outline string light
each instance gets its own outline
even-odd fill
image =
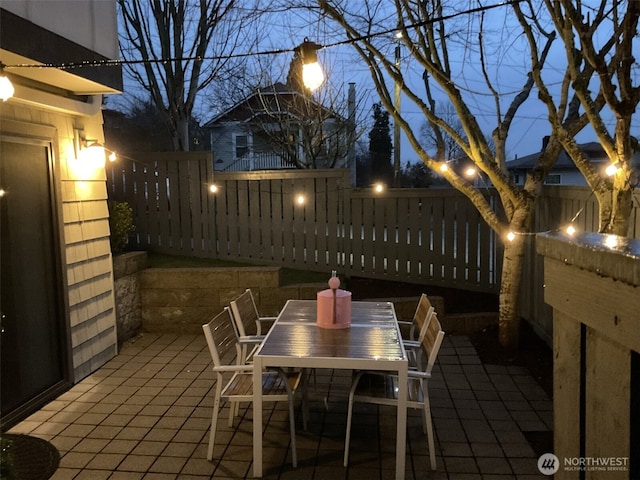
[[[380,183],[376,183],[374,186],[374,191],[377,193],[382,193],[385,189],[385,188],[384,184]]]
[[[0,97],[4,103],[10,98],[14,96],[15,90],[11,82],[4,72],[5,65],[0,62]]]
[[[4,65],[5,68],[48,68],[69,69],[86,67],[115,66],[174,62],[203,61],[214,61],[268,55],[274,55],[295,52],[298,47],[291,49],[280,49],[252,52],[235,53],[226,55],[208,56],[203,55],[156,59],[145,59],[131,60],[113,59],[60,63],[34,64],[26,63],[20,64]],[[520,3],[527,0],[509,0],[489,5],[485,5],[431,18],[403,26],[404,29],[409,30],[450,20],[460,16],[483,12]],[[385,37],[391,34],[398,35],[398,26],[388,29],[355,37],[325,45],[316,45],[318,50],[353,44],[379,37]]]
[[[300,205],[304,205],[306,200],[304,195],[300,194],[299,194],[296,199],[297,204]]]
[[[324,75],[318,62],[317,51],[323,47],[315,42],[311,42],[308,38],[305,38],[302,44],[295,49],[295,53],[299,56],[302,62],[302,77],[304,86],[312,91],[316,90],[324,81]]]
[[[621,166],[619,161],[615,161],[607,166],[605,170],[606,175],[610,177],[615,175],[617,172],[621,170]]]
[[[212,193],[217,193],[219,189],[218,190],[218,186],[214,184],[210,184],[209,187],[209,191]]]

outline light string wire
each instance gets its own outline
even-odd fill
[[[209,60],[213,61],[256,56],[276,55],[295,52],[295,47],[285,49],[277,49],[254,52],[247,52],[213,56],[192,56],[156,59],[136,59],[132,60],[112,59],[90,60],[62,63],[41,63],[37,64],[31,63],[5,64],[0,61],[0,66],[4,69],[29,68],[56,68],[64,70],[87,67],[107,67],[142,64],[162,64],[172,62],[204,61]],[[502,7],[519,3],[527,0],[509,0],[495,4],[476,7],[402,26],[400,28],[408,30],[452,19],[460,16],[483,12]],[[353,44],[381,36],[385,36],[397,32],[399,28],[394,28],[381,31],[319,46],[319,49],[326,49],[344,45]]]

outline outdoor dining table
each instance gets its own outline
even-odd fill
[[[352,301],[350,328],[340,329],[321,328],[316,325],[316,300],[288,300],[254,356],[253,449],[254,477],[261,477],[263,473],[262,452],[263,418],[262,406],[261,371],[266,367],[289,367],[392,371],[398,374],[400,387],[398,394],[396,451],[396,480],[403,479],[405,473],[407,377],[408,364],[393,304],[389,302],[363,301]]]

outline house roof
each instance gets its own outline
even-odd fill
[[[325,107],[311,98],[293,89],[282,83],[278,82],[267,87],[261,87],[233,106],[207,122],[204,127],[209,128],[221,123],[230,122],[247,121],[261,114],[287,114],[295,116],[305,116],[305,112],[322,110],[324,118],[340,118],[338,114]]]
[[[590,143],[579,144],[579,148],[592,164],[607,163],[609,160],[602,146],[597,142],[588,142]],[[506,163],[507,170],[530,170],[535,167],[542,152],[538,152],[533,154],[527,155],[513,160]],[[554,165],[554,169],[575,168],[575,164],[569,155],[563,149]]]

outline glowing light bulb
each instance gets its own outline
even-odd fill
[[[573,236],[576,232],[576,228],[572,225],[568,225],[565,230],[566,232],[569,236]]]
[[[439,168],[441,172],[445,172],[448,171],[448,165],[446,163],[442,163]]]
[[[303,43],[295,49],[295,50],[302,62],[302,80],[305,87],[312,91],[318,88],[324,80],[324,75],[320,66],[317,60],[317,51],[322,48],[322,46],[305,38]]]
[[[616,174],[620,169],[619,162],[613,162],[615,163],[610,164],[606,167],[605,172],[607,176],[612,176]]]
[[[384,191],[384,185],[380,183],[377,183],[374,188],[374,189],[376,193],[380,193]]]
[[[303,205],[305,203],[305,199],[304,195],[298,195],[296,199],[296,201],[299,205]]]
[[[0,97],[3,101],[7,101],[10,98],[14,96],[15,90],[10,80],[4,75],[0,75]]]
[[[210,184],[209,189],[210,192],[212,193],[216,193],[218,191],[218,187],[214,184]]]
[[[111,151],[108,157],[108,160],[111,162],[115,162],[117,160],[117,156],[116,152],[112,151]]]
[[[516,236],[516,235],[513,231],[509,231],[511,232],[508,232],[507,237],[506,237],[508,241],[513,242]]]
[[[473,167],[468,167],[465,171],[466,176],[471,177],[475,176],[476,172],[476,169]]]
[[[302,73],[303,83],[309,90],[313,91],[320,87],[324,80],[324,75],[320,66],[317,61],[313,63],[305,64],[303,66]]]

